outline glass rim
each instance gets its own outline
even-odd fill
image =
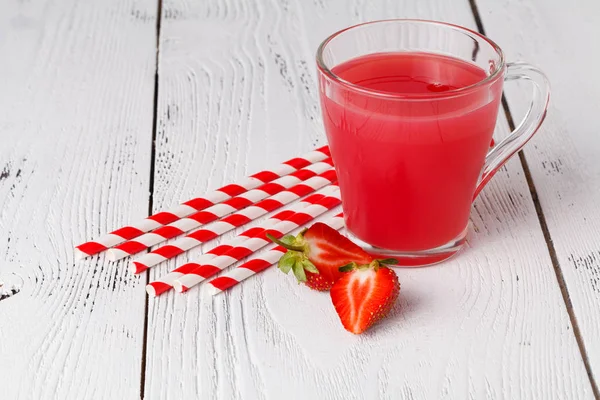
[[[336,32],[327,37],[318,47],[316,55],[316,59],[318,70],[330,79],[352,90],[373,96],[391,99],[411,100],[452,97],[470,92],[491,83],[499,77],[505,66],[505,57],[501,48],[493,41],[487,37],[471,29],[455,24],[440,21],[420,19],[384,19],[378,20],[370,21],[350,26]],[[500,60],[494,71],[483,79],[473,84],[459,88],[437,93],[415,94],[401,94],[369,89],[357,84],[350,82],[335,74],[325,63],[323,59],[323,53],[327,45],[334,39],[347,31],[367,25],[385,23],[388,22],[414,22],[429,25],[438,25],[465,32],[490,44],[499,56]]]

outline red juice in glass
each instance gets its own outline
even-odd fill
[[[458,238],[465,229],[472,200],[483,162],[494,131],[500,96],[483,93],[477,93],[456,98],[451,102],[440,101],[440,94],[472,85],[486,78],[486,72],[474,64],[451,57],[429,53],[398,52],[370,54],[352,59],[333,68],[332,72],[345,81],[373,91],[411,96],[419,101],[390,103],[387,99],[367,96],[360,92],[345,92],[339,98],[322,96],[323,116],[328,139],[337,166],[338,177],[342,191],[347,228],[359,239],[377,247],[402,251],[416,251],[434,248]]]
[[[344,29],[331,35],[322,42],[317,51],[320,99],[324,125],[338,177],[347,229],[351,237],[368,251],[384,258],[395,257],[405,266],[433,264],[454,255],[465,242],[470,209],[474,198],[499,168],[537,132],[545,116],[549,98],[549,87],[546,76],[538,69],[526,63],[507,64],[501,50],[494,42],[474,31],[444,22],[399,19],[369,22]],[[531,105],[524,119],[511,134],[490,148],[502,93],[503,81],[519,79],[526,81],[533,88]]]

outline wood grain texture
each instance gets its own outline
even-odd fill
[[[473,227],[467,251],[439,267],[398,270],[403,287],[398,310],[376,329],[360,337],[349,334],[342,329],[327,295],[313,293],[271,269],[220,296],[209,298],[203,286],[184,295],[170,294],[150,301],[145,392],[147,398],[266,399],[465,399],[593,398],[591,389],[520,163],[514,159],[502,170],[475,203],[472,216]],[[474,27],[474,22],[468,2],[394,1],[207,0],[203,2],[164,0],[163,5],[160,46],[155,209],[160,209],[324,143],[317,98],[314,53],[319,41],[337,29],[365,20],[399,17],[438,19]],[[149,272],[155,278],[200,253],[196,251]],[[507,134],[506,122],[501,119],[498,136]]]
[[[598,1],[576,0],[567,5],[554,1],[529,0],[521,1],[506,1],[478,0],[482,18],[487,33],[503,47],[509,60],[521,60],[537,64],[548,74],[553,91],[549,113],[542,130],[526,148],[525,153],[566,285],[567,292],[578,324],[595,381],[600,383],[600,323],[598,318],[600,307],[600,210],[597,205],[600,200],[600,139],[598,135],[600,124],[597,115],[600,104],[600,81],[594,68],[600,61],[600,53],[590,40],[600,35],[600,28],[596,20],[600,10]],[[530,88],[526,85],[520,86],[507,84],[507,98],[512,111],[517,118],[526,110]]]
[[[0,398],[5,399],[132,399],[140,397],[140,374],[144,321],[144,278],[130,276],[123,263],[110,264],[102,257],[80,262],[74,262],[73,245],[125,224],[126,220],[147,216],[152,127],[155,60],[155,1],[116,0],[95,1],[49,0],[32,2],[9,0],[3,2],[0,14],[0,234],[0,281],[19,288],[20,292],[0,300]]]

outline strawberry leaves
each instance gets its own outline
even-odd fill
[[[302,231],[296,238],[292,235],[287,235],[279,239],[278,239],[269,233],[266,234],[266,237],[273,242],[291,251],[301,252],[305,252],[305,244],[302,235]]]
[[[284,247],[289,250],[280,258],[278,265],[279,269],[287,275],[291,270],[298,281],[299,282],[307,282],[307,276],[306,271],[313,274],[319,274],[319,270],[317,268],[309,259],[305,253],[306,251],[306,245],[301,232],[296,238],[292,235],[287,235],[279,239],[276,238],[270,234],[266,235],[270,240],[279,245]]]
[[[339,267],[349,263],[364,264],[368,265],[373,261],[373,257],[367,253],[360,247],[328,225],[319,222],[300,232],[297,236],[287,235],[278,239],[269,233],[265,234],[270,240],[288,250],[281,258],[278,265],[280,270],[288,275],[291,270],[298,281],[303,283],[313,290],[328,291],[343,274],[339,271]]]
[[[337,269],[341,272],[345,273],[350,272],[356,269],[365,269],[372,268],[376,270],[381,267],[386,267],[392,265],[398,265],[398,260],[394,258],[389,258],[387,259],[375,259],[368,264],[362,265],[358,265],[355,261],[342,266]]]
[[[399,262],[398,259],[394,258],[389,258],[385,259],[378,259],[379,264],[386,265],[398,265]]]
[[[279,261],[278,266],[281,271],[288,274],[291,270],[299,282],[307,282],[307,277],[305,271],[315,274],[319,274],[319,272],[315,265],[303,256],[303,254],[296,251],[289,251],[283,255]]]
[[[343,266],[339,267],[339,272],[349,272],[353,270],[354,269],[356,264],[353,262],[348,264],[347,264]]]
[[[306,276],[302,262],[298,263],[295,263],[292,269],[295,276],[299,283],[302,282],[306,282],[307,279]]]
[[[288,252],[282,256],[278,263],[278,266],[280,270],[286,274],[288,274],[291,269],[292,269],[296,262],[296,255],[292,252]]]

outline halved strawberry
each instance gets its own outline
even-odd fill
[[[279,267],[285,274],[292,270],[298,281],[303,282],[312,289],[323,291],[329,290],[342,275],[338,268],[352,262],[360,264],[368,264],[374,259],[360,247],[331,227],[323,223],[315,223],[310,228],[303,231],[295,237],[291,235],[285,236],[280,240],[268,235],[271,240],[289,250],[279,261]]]
[[[362,333],[375,323],[386,316],[393,306],[399,294],[400,286],[397,275],[392,269],[386,267],[381,263],[391,263],[392,260],[373,260],[369,265],[358,265],[353,263],[339,269],[343,271],[351,271],[344,274],[333,286],[330,293],[333,304],[345,329],[356,334]]]

